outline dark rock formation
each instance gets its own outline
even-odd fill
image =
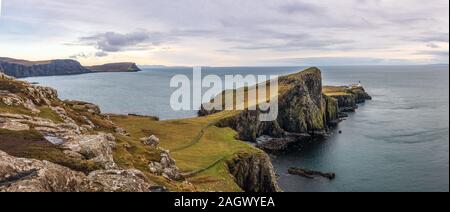
[[[31,61],[19,60],[8,58],[0,58],[0,72],[3,72],[8,75],[19,78],[27,77],[40,76],[63,75],[77,74],[90,73],[91,71],[83,66],[78,62],[74,60],[62,60],[40,61]]]
[[[301,176],[310,179],[314,179],[314,176],[318,176],[326,178],[330,180],[332,180],[336,178],[336,174],[334,173],[325,173],[317,171],[307,170],[309,169],[294,168],[290,168],[288,171],[289,174]]]
[[[254,154],[244,153],[236,154],[233,159],[232,159],[227,162],[228,166],[230,172],[235,178],[236,183],[246,192],[277,192],[282,190],[277,186],[277,181],[273,166],[269,157],[266,153],[260,152],[262,153],[252,153]]]
[[[86,67],[92,70],[94,72],[137,72],[142,70],[134,63],[110,63],[108,64],[92,66]]]

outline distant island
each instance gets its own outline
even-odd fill
[[[26,60],[9,58],[5,57],[0,57],[0,72],[1,72],[13,77],[20,78],[42,76],[72,75],[77,74],[81,74],[103,72],[137,72],[142,70],[135,64],[131,62],[113,63],[101,65],[91,66],[86,67],[81,65],[78,61],[69,59],[61,59],[41,61],[30,61]]]
[[[89,69],[93,72],[138,72],[142,70],[134,63],[130,62],[124,62],[122,63],[110,63],[102,65],[90,66],[85,67]]]

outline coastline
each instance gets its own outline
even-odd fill
[[[152,134],[157,136],[163,141],[169,141],[167,144],[161,143],[163,147],[169,149],[171,153],[175,158],[177,162],[177,167],[173,171],[180,169],[180,174],[188,177],[192,182],[197,182],[197,186],[202,189],[211,190],[210,183],[206,183],[206,187],[203,186],[204,177],[208,178],[217,174],[214,170],[218,168],[219,173],[227,172],[228,168],[235,178],[226,180],[222,178],[223,183],[215,185],[213,190],[219,190],[226,191],[232,188],[230,183],[234,182],[245,191],[280,191],[277,185],[274,169],[267,154],[251,146],[231,138],[237,132],[233,131],[225,130],[223,123],[216,126],[216,124],[211,125],[211,121],[218,124],[224,120],[240,114],[235,112],[230,113],[221,113],[204,117],[179,120],[159,121],[143,116],[131,116],[109,115],[106,117],[112,117],[111,123],[118,124],[115,130],[116,142],[123,143],[125,149],[121,148],[114,150],[114,161],[121,167],[136,168],[135,165],[125,165],[130,161],[134,161],[135,155],[124,154],[130,146],[138,143],[129,141],[126,141],[130,135],[133,140],[138,140],[151,134],[139,133],[144,132],[148,129]],[[179,123],[187,122],[192,127],[199,127],[201,134],[197,135],[190,130],[182,137],[187,138],[191,137],[195,143],[189,142],[187,147],[182,140],[180,146],[173,146],[177,136],[180,136],[167,131],[167,129],[177,130]],[[215,153],[210,149],[204,147],[204,144],[197,145],[198,142],[203,142],[204,139],[213,138],[214,142],[222,142],[227,145],[232,145],[222,149],[228,152],[218,160],[216,156],[224,153]],[[191,148],[197,149],[200,145],[200,149],[193,151],[206,151],[207,154],[194,156],[207,157],[199,161],[206,159],[211,155],[215,158],[210,158],[205,161],[207,163],[201,163],[195,169],[189,161],[183,166],[184,157],[188,156],[188,161],[192,160]],[[158,182],[172,189],[177,190],[187,185],[179,185],[165,182],[149,173],[147,174],[154,182]],[[70,103],[71,107],[77,107],[99,108],[96,106],[87,106],[89,103],[75,102]],[[262,174],[264,176],[270,176],[266,182],[249,176],[257,176]],[[312,77],[317,73],[318,78],[313,79],[321,81],[320,72],[316,72],[305,71],[300,73],[313,73]],[[260,164],[260,168],[248,166],[251,164]],[[254,173],[249,170],[261,170],[263,173]],[[181,173],[195,173],[195,176],[189,176]],[[220,136],[225,136],[223,141],[217,140]],[[318,92],[322,99],[321,87]],[[304,78],[300,77],[298,82],[301,83]],[[337,117],[336,110],[332,115]],[[179,174],[174,173],[170,173],[175,176]],[[96,108],[96,114],[100,114]],[[238,144],[240,147],[232,147]],[[253,179],[247,182],[245,179]],[[163,130],[159,133],[157,129]],[[222,173],[217,176],[224,176]],[[248,171],[241,172],[243,169]],[[242,147],[247,150],[243,151]],[[134,121],[129,122],[130,119]]]

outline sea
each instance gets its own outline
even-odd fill
[[[322,71],[324,85],[347,85],[361,82],[373,99],[360,106],[356,113],[352,113],[336,128],[328,139],[308,145],[285,154],[271,157],[279,178],[279,185],[286,192],[420,192],[426,191],[449,192],[449,65],[422,65],[420,66],[351,66],[319,67]],[[163,120],[195,117],[198,111],[174,111],[170,105],[170,97],[177,88],[169,86],[171,79],[178,74],[192,79],[192,68],[176,67],[159,67],[157,68],[145,68],[142,72],[128,73],[100,73],[65,76],[35,77],[24,80],[57,89],[61,99],[81,100],[98,104],[104,113],[154,115]],[[224,78],[225,75],[284,75],[297,72],[307,67],[203,67],[202,71],[204,76],[213,74]],[[327,172],[336,173],[337,177],[333,180],[319,178],[309,179],[287,174],[289,167],[298,167]]]

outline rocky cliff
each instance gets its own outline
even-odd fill
[[[101,65],[94,66],[90,66],[86,67],[94,72],[138,72],[142,70],[134,63],[128,62],[130,63],[112,63]]]
[[[31,61],[0,57],[0,72],[17,78],[21,78],[39,76],[71,75],[76,74],[81,74],[99,72],[137,72],[142,70],[134,63],[129,62],[117,63],[111,63],[102,65],[83,67],[78,61],[72,60],[60,60],[38,61]]]
[[[267,154],[262,153],[258,153],[250,154],[241,152],[236,154],[232,159],[227,162],[228,167],[230,172],[235,178],[236,183],[246,192],[276,192],[281,191],[277,184],[277,180],[274,169],[272,165],[271,160]]]
[[[125,132],[109,120],[107,116],[100,113],[100,109],[96,106],[85,102],[71,101],[64,102],[58,99],[57,92],[53,89],[29,84],[0,73],[0,191],[43,191],[47,192],[98,191],[138,191],[142,192],[149,191],[159,185],[149,180],[150,175],[157,178],[148,168],[142,168],[156,162],[173,161],[168,153],[161,149],[154,146],[148,147],[131,138],[127,137]],[[133,149],[141,148],[139,158],[145,165],[141,166],[142,170],[138,170],[133,166],[128,166],[118,159],[124,154],[132,154],[122,147],[123,143],[134,143],[134,146],[127,144],[129,148]],[[179,175],[174,161],[167,166],[161,166],[165,178],[170,181]]]
[[[250,110],[234,111],[234,114],[226,118],[219,122],[218,126],[223,127],[231,127],[239,133],[239,139],[259,143],[261,148],[270,152],[275,151],[288,149],[290,145],[319,136],[326,134],[330,127],[334,127],[342,115],[341,112],[347,112],[351,109],[353,111],[357,108],[357,104],[371,98],[362,87],[326,87],[327,91],[339,89],[339,93],[326,93],[323,89],[321,71],[316,68],[310,68],[301,72],[285,76],[279,78],[279,92],[277,97],[279,102],[279,114],[277,120],[270,122],[261,122],[258,118],[262,111],[258,110]],[[225,112],[214,110],[210,111],[206,110],[202,107],[198,114],[202,116]],[[224,92],[214,99],[220,98],[224,99],[225,95],[231,94],[236,95],[232,92]],[[246,88],[246,96],[249,89],[258,89],[253,87],[251,88]],[[207,104],[213,104],[213,99],[212,102]]]
[[[279,114],[277,120],[270,122],[262,122],[258,120],[259,114],[262,112],[258,110],[244,110],[229,118],[223,120],[220,125],[224,127],[226,126],[231,127],[239,132],[239,138],[243,140],[252,141],[256,141],[258,137],[265,135],[275,137],[283,137],[292,134],[316,134],[325,131],[328,127],[327,122],[332,121],[327,119],[337,119],[336,111],[338,111],[338,106],[334,99],[326,98],[322,93],[322,82],[321,71],[316,68],[311,68],[301,72],[279,78],[279,86],[280,88],[278,96],[279,106]],[[201,115],[220,112],[221,111],[206,111],[203,109],[198,113]]]
[[[19,60],[8,58],[0,58],[0,71],[10,76],[21,78],[26,77],[41,76],[64,75],[77,74],[90,73],[91,71],[83,66],[78,62],[74,60],[62,60],[40,61],[31,61]]]

